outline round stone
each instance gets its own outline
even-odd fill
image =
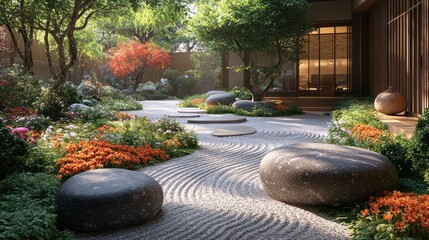
[[[244,117],[232,115],[228,115],[224,114],[222,115],[218,115],[206,117],[202,117],[188,120],[188,123],[207,124],[221,124],[238,123],[242,123],[247,121],[248,120]]]
[[[228,93],[226,91],[218,90],[213,90],[206,93],[206,94],[210,96],[212,95],[221,94]]]
[[[130,96],[134,93],[133,90],[127,89],[125,89],[119,92],[119,93],[124,96]]]
[[[334,205],[340,203],[351,202],[368,199],[368,197],[384,190],[392,190],[396,187],[398,180],[398,175],[392,163],[385,156],[368,150],[355,147],[316,143],[299,143],[275,149],[267,154],[261,162],[259,172],[264,189],[268,195],[274,199],[291,204],[318,205]]]
[[[165,117],[174,118],[193,118],[200,117],[200,115],[198,114],[192,114],[182,113],[178,113],[176,114],[170,114],[164,115]]]
[[[78,111],[85,110],[90,108],[92,107],[86,106],[88,105],[77,103],[73,103],[75,104],[71,104],[68,109],[70,110],[68,111]]]
[[[206,110],[197,108],[193,108],[189,107],[190,108],[178,108],[177,111],[179,113],[188,113],[193,114],[202,113],[206,113]]]
[[[219,93],[221,94],[217,94],[209,96],[206,100],[206,104],[209,105],[218,105],[220,104],[225,105],[229,105],[233,104],[236,100],[235,96],[233,94],[227,93]]]
[[[234,102],[232,106],[237,109],[246,110],[244,111],[252,112],[255,107],[260,106],[260,103],[258,102],[246,100],[241,100]]]
[[[59,189],[56,197],[58,218],[60,222],[72,230],[84,232],[88,232],[105,230],[138,224],[155,216],[161,208],[163,201],[163,192],[161,186],[151,177],[141,172],[132,171],[121,169],[112,168],[110,169],[101,169],[93,170],[75,175],[66,181]]]
[[[241,126],[233,126],[229,127],[226,127],[218,129],[212,132],[212,136],[213,135],[217,137],[222,137],[239,136],[251,134],[256,133],[256,129],[251,127]]]

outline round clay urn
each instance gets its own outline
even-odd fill
[[[386,91],[379,93],[374,102],[374,106],[377,111],[385,114],[392,115],[400,113],[406,110],[406,100],[405,96],[398,92],[394,90],[393,89],[391,85]]]

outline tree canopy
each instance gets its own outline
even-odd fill
[[[120,44],[117,48],[112,49],[109,51],[110,55],[108,64],[113,73],[118,77],[123,78],[129,77],[133,82],[133,87],[135,91],[141,82],[142,76],[147,68],[158,69],[165,68],[171,64],[171,60],[167,51],[163,50],[155,44],[147,43],[141,43],[137,41],[131,41],[129,42]]]
[[[198,11],[191,21],[197,39],[207,47],[220,52],[235,52],[243,61],[243,65],[235,68],[244,71],[244,84],[252,93],[254,99],[259,100],[265,92],[269,90],[279,73],[284,62],[291,60],[297,60],[303,41],[303,36],[311,30],[311,25],[306,13],[310,4],[305,0],[222,0],[218,1],[209,0],[197,4]],[[267,54],[276,56],[277,60],[274,64],[269,66],[257,62],[256,55],[259,53]]]

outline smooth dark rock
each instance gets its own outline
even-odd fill
[[[261,105],[261,104],[262,103],[253,101],[245,100],[240,100],[235,102],[234,102],[232,106],[237,109],[246,110],[244,111],[252,112],[254,108]]]
[[[398,180],[397,172],[389,159],[380,154],[367,150],[355,147],[316,143],[301,143],[278,148],[268,153],[261,162],[259,172],[264,189],[269,196],[280,201],[292,204],[317,205],[332,205],[346,202],[353,203],[354,201],[365,200],[370,196],[385,190],[391,190],[396,187]]]
[[[226,91],[218,90],[213,90],[206,93],[206,94],[210,96],[213,95],[219,94],[223,94],[228,93]]]
[[[90,107],[84,104],[76,103],[73,104],[68,107],[69,111],[76,111],[83,110],[91,108]]]
[[[121,95],[127,96],[131,96],[134,92],[132,90],[128,89],[125,89],[119,92]]]
[[[112,169],[101,169],[93,170],[76,175],[67,180],[60,188],[57,193],[57,208],[58,218],[60,222],[70,229],[83,232],[88,232],[105,230],[138,224],[155,216],[161,208],[163,203],[163,192],[161,186],[151,177],[141,172],[132,171],[123,169],[110,168]]]
[[[220,105],[218,104],[226,105],[230,105],[234,103],[236,99],[234,95],[229,93],[222,93],[218,94],[212,95],[207,98],[206,103],[208,105]]]

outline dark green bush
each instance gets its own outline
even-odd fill
[[[0,239],[73,239],[71,233],[58,230],[56,220],[56,212],[55,196],[60,184],[58,180],[53,175],[43,174],[23,174],[12,175],[0,182],[0,191],[3,195],[0,195]]]
[[[0,121],[0,180],[4,178],[8,175],[24,170],[24,165],[25,159],[28,154],[28,143],[17,136],[12,134],[4,125],[2,121]]]
[[[61,118],[62,117],[64,112],[68,106],[67,104],[61,95],[61,93],[49,87],[45,87],[47,88],[42,88],[42,92],[41,96],[38,100],[33,103],[33,107],[38,111],[44,115],[49,117],[53,120],[55,121]]]
[[[6,68],[0,65],[0,109],[3,109],[7,107],[11,107],[24,106],[29,107],[35,101],[40,97],[41,91],[41,86],[42,82],[37,77],[32,74],[25,71],[18,65],[13,65],[10,67]]]
[[[413,166],[416,170],[425,175],[426,182],[429,182],[429,108],[426,108],[421,116],[418,121],[416,128],[415,134],[413,138],[414,142],[414,145],[412,149],[413,159]]]
[[[235,97],[240,99],[243,100],[251,100],[252,98],[252,96],[250,92],[247,88],[243,87],[239,87],[237,86],[231,89],[233,90],[229,91],[236,96]]]

